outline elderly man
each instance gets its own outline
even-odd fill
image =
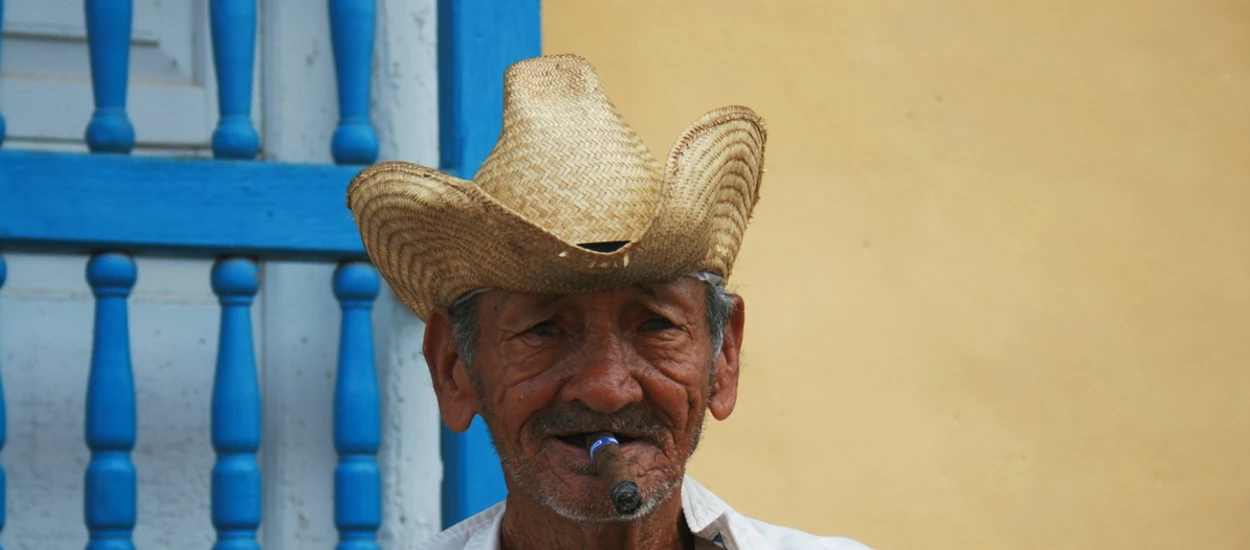
[[[698,445],[706,413],[721,421],[735,409],[745,314],[742,298],[724,289],[759,191],[766,134],[760,117],[745,107],[727,107],[707,113],[684,130],[662,166],[612,107],[590,65],[577,56],[551,56],[522,61],[505,72],[504,128],[494,150],[471,182],[411,163],[387,162],[365,169],[349,186],[348,199],[368,253],[398,297],[426,322],[424,348],[443,420],[452,430],[465,431],[476,414],[484,418],[504,467],[509,493],[505,501],[443,532],[420,548],[537,550],[602,548],[691,549],[865,549],[851,540],[818,536],[744,517],[685,474],[687,462]]]

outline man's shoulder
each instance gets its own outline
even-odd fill
[[[431,538],[418,543],[411,550],[449,550],[492,549],[497,548],[498,530],[505,504],[502,500],[501,502],[450,527]]]
[[[701,532],[701,536],[718,543],[722,536],[728,538],[724,542],[740,548],[767,548],[773,550],[873,550],[867,546],[847,538],[818,535],[752,518],[735,511],[697,482],[687,477],[683,492],[685,513],[692,529]],[[493,550],[498,548],[499,533],[505,502],[501,502],[416,545],[412,550]]]
[[[772,550],[793,550],[804,549],[827,550],[872,550],[868,547],[849,538],[816,535],[793,528],[775,524],[749,517],[735,510],[704,486],[688,476],[683,484],[683,507],[688,524],[692,530],[717,543],[740,548],[766,548]]]
[[[742,520],[746,522],[765,539],[769,542],[771,548],[778,550],[818,549],[823,550],[873,550],[867,546],[848,538],[816,535],[792,528],[774,524],[751,518],[740,516]]]

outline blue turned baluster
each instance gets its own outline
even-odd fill
[[[5,471],[2,464],[0,464],[0,533],[2,533],[7,515],[6,506],[6,493],[7,483]],[[2,381],[0,381],[0,451],[2,451],[5,443],[7,432],[7,423],[6,408]],[[6,264],[4,258],[0,255],[0,289],[2,289],[6,278],[7,273]],[[2,2],[0,2],[0,12],[3,8]],[[2,130],[2,122],[0,122],[0,130]]]
[[[6,134],[6,125],[5,120],[2,114],[0,114],[0,145],[2,145]],[[0,486],[0,530],[3,526],[3,490]],[[3,28],[4,2],[0,0],[0,28]],[[0,481],[3,481],[3,469],[0,467]],[[3,441],[0,441],[0,446],[2,446]]]
[[[337,550],[379,550],[375,535],[381,524],[381,477],[376,458],[380,443],[380,405],[374,355],[371,309],[379,291],[379,276],[372,266],[362,261],[341,264],[334,274],[333,289],[343,311],[339,352],[339,361],[334,400],[334,439],[340,462],[335,473],[335,522],[340,534]]]
[[[86,277],[96,299],[91,361],[86,402],[86,442],[91,452],[90,462],[86,470],[84,509],[90,539],[87,550],[134,550],[131,534],[136,523],[136,471],[129,454],[136,442],[136,405],[129,346],[127,299],[137,279],[137,267],[129,256],[119,253],[104,253],[93,256],[88,263]]]
[[[261,440],[261,403],[253,347],[250,306],[259,287],[257,265],[251,261],[243,258],[226,258],[217,262],[213,268],[211,279],[213,291],[218,295],[222,308],[219,347],[212,395],[211,416],[211,436],[213,446],[218,456],[212,473],[211,490],[212,523],[218,532],[214,550],[260,550],[255,537],[261,521],[262,498],[261,474],[256,456]]]
[[[95,110],[84,135],[91,152],[129,153],[133,148],[135,143],[135,133],[125,110],[127,87],[129,52],[133,9],[132,0],[85,0],[85,13]]]
[[[331,35],[336,72],[340,120],[332,138],[331,149],[334,161],[339,164],[369,164],[374,162],[378,155],[378,140],[369,118],[370,96],[370,79],[375,27],[375,0],[329,0]]]
[[[259,136],[250,119],[256,34],[256,0],[210,0],[210,18],[213,53],[218,84],[219,121],[212,137],[212,150],[215,158],[254,159],[259,151]]]

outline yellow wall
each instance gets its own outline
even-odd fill
[[[711,426],[692,472],[745,513],[822,533],[849,535],[884,549],[1250,549],[1250,81],[1250,5],[1243,1],[1054,0],[1050,2],[916,1],[544,0],[545,51],[581,53],[599,67],[612,98],[659,156],[688,122],[718,104],[747,103],[768,118],[771,131],[763,196],[733,281],[748,303],[746,364],[739,408],[727,422]]]

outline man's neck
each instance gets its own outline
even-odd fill
[[[645,517],[635,522],[580,523],[561,517],[535,502],[510,492],[502,521],[500,546],[504,550],[624,550],[645,549],[668,550],[693,550],[694,538],[687,525],[681,508],[682,500],[679,494],[675,494]]]

